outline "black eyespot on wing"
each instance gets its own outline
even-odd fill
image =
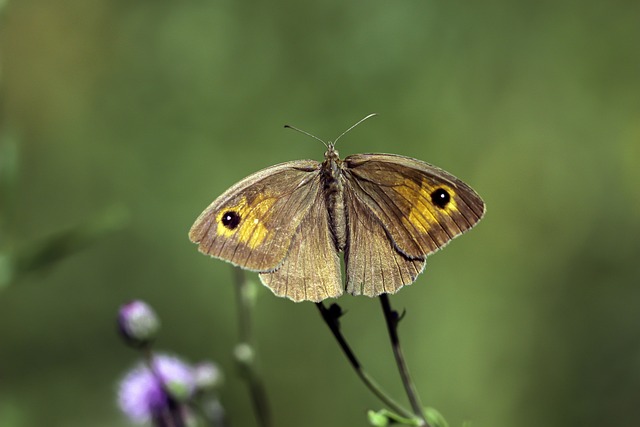
[[[447,206],[450,201],[450,195],[444,188],[439,188],[431,193],[431,202],[439,208],[443,209]]]
[[[240,222],[241,218],[239,214],[237,212],[233,211],[226,211],[222,216],[221,223],[227,228],[231,230],[237,228]]]

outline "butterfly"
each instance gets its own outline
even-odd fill
[[[356,154],[340,159],[334,144],[345,134],[372,114],[355,124],[332,142],[324,143],[327,148],[322,162],[311,160],[290,161],[266,168],[243,179],[214,200],[195,221],[189,233],[190,240],[198,245],[201,252],[258,273],[261,281],[277,295],[296,301],[320,301],[342,295],[345,291],[353,295],[377,296],[386,293],[394,293],[404,286],[413,283],[425,267],[426,257],[444,246],[454,238],[475,226],[485,213],[485,204],[479,195],[469,186],[444,170],[414,158],[391,154]],[[344,256],[346,283],[342,281],[340,253]]]

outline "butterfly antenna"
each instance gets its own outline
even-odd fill
[[[363,118],[346,130],[333,141],[334,146],[335,145],[339,139],[361,123],[370,118],[377,115],[376,113],[372,113]]]
[[[324,146],[328,148],[328,144],[324,141],[318,137],[303,130],[297,128],[293,126],[286,124],[284,126],[285,128],[289,128],[293,130],[297,131],[308,136],[321,142]]]

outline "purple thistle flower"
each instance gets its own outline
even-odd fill
[[[118,403],[120,408],[133,422],[142,423],[152,420],[160,420],[176,407],[175,403],[185,401],[192,395],[195,386],[192,368],[176,357],[165,355],[158,355],[153,357],[153,373],[146,363],[141,363],[132,369],[120,382],[118,396]]]

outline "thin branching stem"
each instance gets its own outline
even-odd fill
[[[394,355],[404,387],[411,405],[416,417],[419,419],[422,426],[429,427],[425,417],[423,407],[421,403],[415,386],[409,373],[408,367],[405,361],[399,339],[398,334],[398,325],[401,318],[396,311],[391,308],[389,298],[385,293],[379,296],[382,306]]]
[[[255,352],[251,324],[251,313],[253,302],[250,289],[250,284],[247,280],[244,271],[238,268],[234,268],[236,296],[238,310],[239,346],[243,346],[247,348],[251,354],[248,358],[244,358],[240,361],[243,374],[248,385],[253,407],[257,422],[260,427],[271,427],[271,422],[270,409],[263,381],[256,369],[255,362]]]
[[[339,318],[342,314],[338,305],[334,304],[329,308],[325,307],[324,303],[320,302],[316,304],[323,319],[331,331],[342,350],[359,377],[370,391],[392,410],[406,418],[413,418],[412,414],[406,409],[399,404],[386,393],[363,368],[359,361],[354,354],[344,336],[340,330]]]

